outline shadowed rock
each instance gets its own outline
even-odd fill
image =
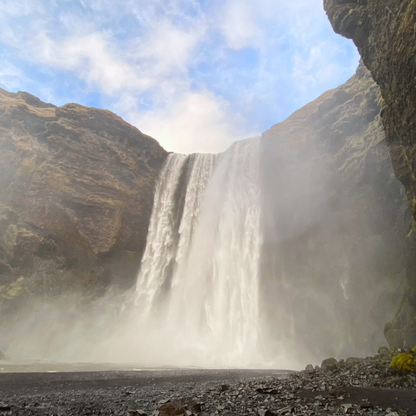
[[[353,40],[359,51],[366,66],[379,86],[383,99],[382,120],[386,135],[386,140],[395,174],[404,186],[414,219],[416,219],[416,91],[415,85],[416,73],[416,56],[415,52],[416,36],[415,26],[416,22],[416,2],[409,0],[396,1],[386,0],[358,0],[354,1],[336,0],[324,0],[324,7],[335,32]],[[414,318],[416,313],[416,243],[414,228],[409,223],[407,243],[411,254],[407,258],[407,279],[406,290],[395,317],[385,328],[385,335],[391,346],[396,347],[406,345],[413,347],[416,343],[416,324]]]
[[[109,111],[73,104],[57,107],[43,102],[28,93],[10,93],[0,89],[0,304],[12,306],[13,300],[37,296],[48,296],[77,291],[99,294],[112,282],[123,288],[130,286],[134,281],[145,244],[149,219],[152,207],[155,182],[167,154],[157,142]]]

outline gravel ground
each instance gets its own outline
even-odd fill
[[[285,415],[341,415],[350,414],[399,416],[416,415],[416,378],[414,374],[403,374],[389,370],[389,364],[395,352],[384,350],[379,355],[363,359],[351,359],[337,363],[332,361],[318,369],[308,365],[308,370],[296,373],[273,371],[223,370],[118,371],[53,373],[0,373],[0,416],[19,415],[112,415],[134,416],[151,415],[167,416],[182,415],[255,415],[262,416]]]

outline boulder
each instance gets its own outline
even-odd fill
[[[314,368],[312,364],[309,364],[305,367],[305,371],[309,372],[314,371]]]
[[[338,363],[338,362],[335,358],[331,357],[332,358],[328,358],[322,361],[321,368],[324,369],[331,369],[336,367]]]
[[[180,401],[176,400],[161,405],[158,409],[159,413],[159,416],[187,416],[187,414],[186,410],[183,406]]]
[[[378,354],[380,355],[384,355],[389,353],[390,351],[388,347],[384,346],[378,348]]]
[[[356,357],[350,357],[346,359],[346,364],[349,365],[351,364],[358,363],[362,360],[361,359]]]

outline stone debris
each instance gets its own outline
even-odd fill
[[[305,367],[305,371],[310,372],[308,371],[313,371],[314,369],[313,365],[312,364],[309,364]]]
[[[323,368],[307,366],[307,370],[283,375],[255,377],[241,380],[214,381],[184,382],[177,384],[166,382],[162,385],[156,386],[150,382],[144,386],[116,387],[110,390],[105,388],[91,391],[84,389],[26,396],[12,394],[0,403],[0,416],[31,415],[109,415],[132,416],[311,416],[338,415],[391,416],[408,416],[416,414],[416,403],[413,399],[416,395],[410,390],[416,388],[416,377],[414,373],[400,373],[389,368],[390,361],[397,352],[383,349],[377,356],[362,359],[356,358],[338,362],[323,360],[330,365]],[[406,397],[410,397],[411,410],[404,409],[398,396],[402,397],[409,392]],[[389,393],[391,398],[380,405],[380,397],[385,399]],[[365,396],[368,392],[372,392],[372,397]]]
[[[144,411],[140,409],[138,410],[130,409],[132,410],[128,410],[128,416],[147,416],[147,413]]]
[[[334,368],[337,366],[338,362],[335,358],[329,358],[322,361],[321,368],[324,369]]]
[[[159,416],[188,416],[187,410],[183,407],[182,403],[178,400],[177,400],[163,404],[158,408],[159,414]]]

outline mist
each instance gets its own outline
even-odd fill
[[[318,364],[325,357],[366,356],[385,343],[382,327],[394,314],[395,304],[400,296],[400,279],[393,285],[389,279],[388,264],[380,262],[386,251],[386,238],[393,235],[388,223],[388,212],[380,212],[368,229],[368,211],[362,209],[360,195],[344,195],[340,177],[335,174],[333,161],[314,139],[302,147],[286,134],[284,125],[257,138],[236,142],[223,154],[169,154],[161,172],[156,188],[146,245],[136,282],[127,292],[111,286],[99,299],[79,294],[38,299],[34,298],[1,329],[0,348],[13,362],[32,361],[77,363],[114,363],[142,368],[188,367],[207,368],[261,368],[300,369],[309,363]],[[111,280],[123,275],[123,264],[119,265]]]

